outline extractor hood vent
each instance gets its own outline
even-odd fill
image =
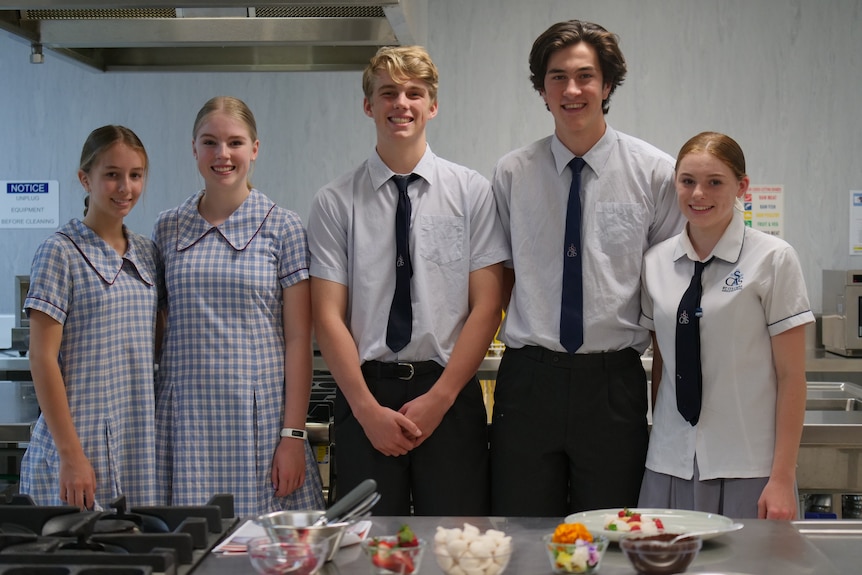
[[[379,46],[416,43],[417,23],[410,19],[409,8],[427,0],[361,0],[282,2],[256,1],[261,5],[250,7],[230,5],[230,0],[182,0],[183,7],[166,7],[163,0],[109,0],[43,0],[27,3],[35,6],[3,6],[11,0],[0,0],[0,27],[29,42],[32,47],[31,62],[39,63],[52,52],[102,71],[281,71],[308,70],[362,70]]]
[[[384,18],[385,16],[382,6],[344,6],[322,7],[294,7],[272,6],[270,7],[259,7],[254,9],[257,17],[305,18]]]
[[[109,9],[47,9],[21,10],[21,20],[75,20],[153,18],[171,18],[182,17],[182,9],[170,8],[146,8]],[[259,18],[386,18],[382,6],[262,6],[248,9],[247,13]],[[215,8],[211,14],[219,14]]]
[[[82,10],[48,9],[22,10],[20,13],[22,21],[61,20],[120,19],[147,18],[176,18],[177,9],[169,8],[161,9],[98,9]]]

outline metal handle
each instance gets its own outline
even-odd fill
[[[340,521],[347,513],[351,512],[358,506],[365,502],[367,498],[376,492],[377,485],[375,480],[371,479],[366,479],[331,506],[314,524],[319,525]]]
[[[349,511],[342,516],[341,521],[350,522],[357,521],[363,518],[369,514],[372,507],[380,500],[381,496],[378,492],[374,492],[353,509]]]

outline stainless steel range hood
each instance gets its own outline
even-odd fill
[[[422,27],[427,5],[425,0],[308,0],[297,2],[253,0],[254,6],[238,6],[243,0],[175,0],[183,6],[170,5],[170,0],[0,0],[0,28],[31,44],[31,62],[39,63],[54,53],[102,71],[285,71],[308,70],[361,70],[379,46],[423,43],[424,33]]]

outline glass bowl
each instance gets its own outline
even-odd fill
[[[323,543],[326,547],[325,560],[330,562],[338,551],[348,522],[341,522],[318,526],[313,525],[318,518],[323,515],[325,511],[279,511],[259,516],[255,522],[263,528],[269,538],[274,542],[282,542]]]
[[[466,573],[473,575],[498,575],[504,572],[510,560],[512,549],[510,543],[498,548],[479,539],[470,542],[460,541],[454,544],[436,542],[434,551],[437,564],[446,575],[462,575]]]
[[[273,541],[268,537],[254,538],[248,544],[248,556],[252,566],[256,572],[262,575],[314,575],[324,564],[327,547],[324,543],[289,542]]]
[[[684,572],[695,558],[702,546],[702,538],[695,536],[687,537],[674,543],[668,543],[679,534],[667,533],[647,536],[628,535],[620,539],[619,543],[620,547],[639,575],[668,575]]]
[[[575,543],[557,543],[552,541],[553,533],[542,536],[542,538],[553,572],[558,574],[567,573],[590,574],[598,571],[603,557],[608,545],[608,539],[603,536],[596,536],[591,543],[579,538]]]
[[[418,539],[418,545],[409,547],[398,547],[398,536],[381,536],[366,539],[361,542],[361,547],[371,562],[371,572],[375,575],[409,575],[419,571],[426,544],[425,539]]]

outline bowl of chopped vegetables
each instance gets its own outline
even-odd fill
[[[598,571],[604,554],[608,545],[608,539],[603,536],[593,536],[582,523],[562,523],[557,526],[554,533],[543,536],[543,540],[553,572],[560,574],[576,573],[581,574],[590,574]]]
[[[371,537],[362,541],[361,546],[372,563],[372,572],[376,575],[410,575],[419,571],[426,543],[424,539],[417,538],[410,527],[404,524],[395,536],[385,536]]]

